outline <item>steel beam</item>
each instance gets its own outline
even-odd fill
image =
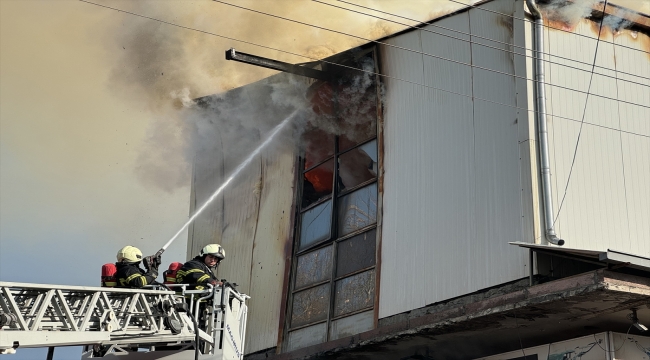
[[[238,52],[233,48],[226,51],[226,60],[231,60],[258,66],[307,77],[326,81],[330,79],[330,76],[325,72],[302,66],[266,58],[240,52]]]

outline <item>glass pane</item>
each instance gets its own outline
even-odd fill
[[[334,164],[334,160],[332,159],[317,167],[305,173],[303,179],[303,189],[302,204],[303,208],[328,196],[332,193]]]
[[[340,190],[353,187],[369,180],[376,178],[378,173],[377,152],[376,139],[344,154],[339,157],[339,174],[341,186]]]
[[[300,329],[295,331],[289,332],[287,351],[291,351],[297,349],[321,343],[325,342],[327,339],[327,323],[323,323],[312,326]]]
[[[336,276],[339,277],[370,266],[375,265],[376,251],[376,229],[374,229],[341,242],[337,246],[337,261]]]
[[[299,292],[294,295],[291,322],[291,327],[296,327],[315,322],[326,319],[329,307],[330,291],[330,283]]]
[[[300,240],[300,248],[302,249],[311,244],[326,239],[330,237],[331,223],[331,200],[330,200],[311,209],[302,214]]]
[[[340,339],[339,338],[351,336],[373,329],[374,325],[374,316],[373,311],[368,311],[339,319],[334,321],[332,321],[330,329],[330,340]]]
[[[375,283],[374,270],[370,270],[338,281],[336,283],[336,287],[334,316],[342,315],[373,306],[374,302],[374,295]]]
[[[341,197],[338,212],[338,228],[339,232],[338,236],[342,236],[369,225],[376,223],[377,217],[377,184],[374,183],[368,186]]]
[[[303,135],[303,139],[305,151],[305,169],[310,168],[315,165],[334,154],[334,135],[326,132],[320,129],[314,129],[307,132]]]
[[[296,289],[311,285],[321,281],[327,280],[331,278],[332,268],[332,246],[328,246],[328,247],[320,249],[298,257],[296,275],[296,281],[295,285]]]

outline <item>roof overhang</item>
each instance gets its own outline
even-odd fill
[[[381,360],[404,359],[446,359],[451,360],[472,359],[607,331],[611,331],[648,336],[635,329],[628,317],[632,309],[637,309],[639,319],[646,325],[650,320],[650,277],[631,275],[604,269],[593,271],[532,286],[525,280],[507,284],[379,320],[379,326],[373,330],[286,353],[276,354],[274,350],[247,355],[249,360],[328,359],[368,359]]]
[[[550,245],[533,244],[522,242],[510,242],[509,244],[527,248],[537,252],[550,254],[561,255],[571,257],[577,260],[586,260],[592,262],[600,262],[605,266],[625,266],[645,271],[650,271],[650,258],[638,255],[632,254],[610,249],[603,251],[585,249],[561,247]]]

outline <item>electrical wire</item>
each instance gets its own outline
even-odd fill
[[[523,53],[518,53],[514,50],[504,49],[476,42],[471,40],[460,38],[430,30],[418,25],[415,26],[356,10],[337,5],[320,0],[313,0],[311,1],[348,11],[405,26],[410,28],[435,34],[493,49],[511,53],[515,55],[523,56],[548,63],[586,72],[589,72],[589,70],[569,65],[538,58],[536,55],[527,55]],[[497,40],[466,32],[446,27],[433,23],[427,23],[426,27],[434,27],[464,35],[497,43],[528,51],[534,51],[527,47]],[[344,0],[337,0],[337,1],[387,15],[404,19],[422,24],[420,20],[410,18],[396,14],[379,10],[373,8],[360,5]],[[570,61],[580,64],[591,65],[590,63],[570,58],[560,56],[543,52],[534,52],[544,55],[551,55],[558,59]],[[641,76],[637,74],[628,73],[619,71],[619,73],[650,80],[650,77]],[[650,87],[650,85],[636,82],[631,80],[619,79],[620,80],[643,86]],[[601,73],[595,73],[605,77],[615,78],[614,76]],[[596,67],[609,70],[613,69],[601,66]]]
[[[86,0],[80,0],[78,1],[93,5],[147,19],[188,30],[197,32],[254,46],[308,59],[330,65],[378,76],[383,78],[395,80],[430,89],[485,102],[533,113],[537,113],[537,111],[513,105],[505,104],[494,101],[452,91],[396,77],[354,67],[293,52],[234,38],[206,31],[143,15],[121,9],[99,4]],[[613,131],[621,132],[650,139],[650,135],[642,134],[584,121],[585,124]],[[551,114],[547,114],[559,119],[576,122],[580,122],[579,120],[562,116]]]
[[[621,158],[621,162],[624,194],[626,216],[625,217],[627,224],[628,232],[631,233],[630,228],[628,199],[627,186],[626,169],[624,156],[625,152],[624,146],[623,135],[619,132],[619,146]],[[618,123],[619,129],[622,125],[621,120],[621,109],[620,104],[617,104],[617,111]],[[616,97],[619,98],[619,84],[617,80],[615,83],[616,93]],[[614,62],[614,73],[617,78],[618,76],[617,69],[617,64],[618,63]],[[616,58],[616,48],[614,48],[613,51],[615,60]]]
[[[533,22],[525,18],[519,18],[513,15],[505,14],[497,11],[474,5],[461,2],[457,0],[447,0],[455,3],[461,4],[468,7],[501,15],[528,22],[533,23]],[[548,28],[569,33],[577,36],[584,37],[588,38],[593,40],[594,38],[590,36],[582,34],[574,33],[570,31],[559,28],[553,27],[549,25],[542,25]],[[636,51],[650,54],[650,52],[643,50],[620,44],[604,40],[601,40],[602,42],[612,44],[616,46],[627,48]],[[603,7],[603,20],[605,16],[604,11],[605,7]]]
[[[593,334],[593,336],[596,341],[596,343],[600,349],[607,353],[614,353],[620,350],[625,344],[627,342],[629,333],[633,325],[630,325],[626,333],[625,338],[622,344],[617,348],[613,350],[607,350],[600,345],[600,341],[597,339],[595,334]]]
[[[573,156],[566,183],[565,189],[555,218],[553,222],[555,224],[560,215],[566,196],[568,192],[568,189],[572,175],[572,173],[575,163],[580,142],[583,125],[586,114],[589,97],[589,93],[591,88],[593,77],[593,72],[594,68],[592,66],[592,73],[590,77],[585,100],[582,117],[580,124]],[[599,41],[598,41],[597,41],[594,53],[594,57],[593,61],[594,67],[597,60],[597,57]],[[604,16],[600,23],[598,35],[598,40],[600,39],[601,34],[604,21]],[[604,8],[605,10],[607,6],[608,0],[605,0]]]
[[[211,0],[214,2],[271,17],[323,30],[355,38],[361,40],[394,48],[415,53],[426,56],[478,69],[496,73],[533,82],[539,82],[539,80],[531,79],[527,77],[509,73],[463,62],[424,52],[376,40],[374,40],[336,30],[323,27],[297,20],[253,9],[219,0]],[[650,105],[645,105],[597,94],[590,94],[593,96],[641,107],[650,109]],[[588,94],[588,92],[556,84],[545,82],[545,85],[579,93]],[[594,69],[589,72],[593,78]]]
[[[516,331],[517,333],[521,349],[524,359],[526,359],[526,354],[524,349],[523,344],[521,337],[521,335],[519,331]],[[516,314],[516,310],[513,306],[513,313],[515,320],[516,330],[520,329],[519,328],[519,327]]]

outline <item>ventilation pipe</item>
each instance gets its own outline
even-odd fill
[[[538,129],[540,160],[540,166],[542,182],[542,192],[544,213],[545,231],[546,238],[550,243],[561,246],[566,242],[557,237],[554,228],[554,219],[552,197],[548,143],[548,139],[546,107],[544,63],[544,54],[543,50],[544,44],[544,25],[542,15],[534,0],[526,0],[527,5],[534,18],[534,45],[535,93],[536,99],[535,106]]]

